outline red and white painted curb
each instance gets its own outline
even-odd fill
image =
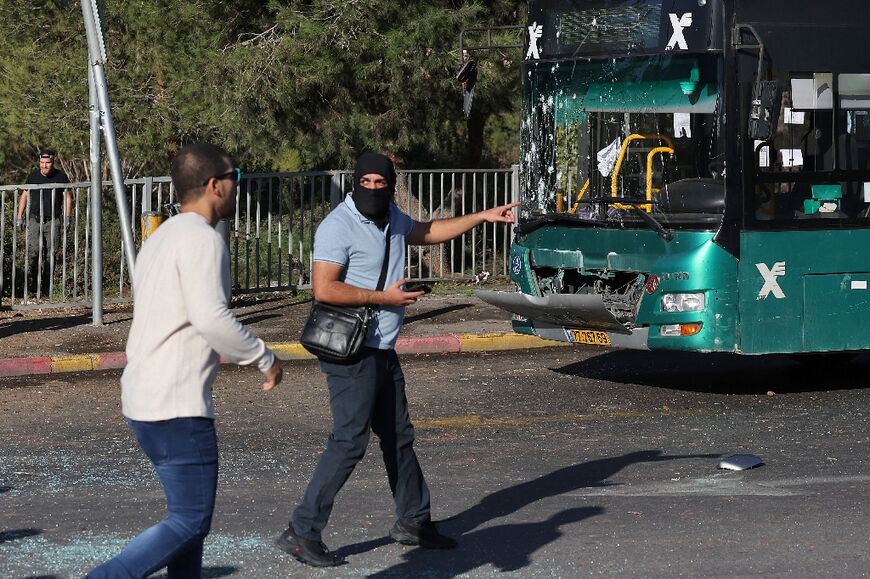
[[[567,343],[547,340],[534,336],[511,333],[495,333],[491,334],[473,334],[399,338],[395,350],[400,354],[427,354],[524,349],[567,345]],[[123,368],[126,364],[126,356],[124,352],[108,352],[108,353],[37,357],[27,357],[0,359],[0,377],[106,370]],[[314,357],[297,342],[268,344],[281,360],[313,359]]]

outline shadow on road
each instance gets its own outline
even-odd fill
[[[63,316],[35,319],[19,319],[13,318],[8,320],[0,328],[0,339],[14,334],[18,334],[30,332],[39,332],[49,330],[65,329],[89,323],[91,319],[90,313],[78,315]]]
[[[281,314],[268,314],[251,316],[243,319],[238,320],[243,324],[246,325],[252,325],[267,320],[281,317]]]
[[[267,308],[262,308],[252,312],[237,314],[239,321],[247,325],[253,324],[266,319],[270,319],[276,317],[280,317],[285,314],[287,309],[299,304],[289,304],[281,303],[279,305]],[[308,304],[311,300],[306,300],[303,304]],[[270,314],[268,312],[280,312]],[[260,302],[264,304],[269,302]]]
[[[0,339],[15,334],[60,330],[62,330],[84,325],[89,325],[92,320],[92,315],[88,313],[86,314],[61,316],[35,319],[27,319],[13,318],[6,320],[0,327]],[[104,325],[108,326],[128,321],[132,319],[130,316],[109,321],[105,321]]]
[[[454,552],[414,549],[403,554],[404,562],[371,576],[374,577],[454,577],[489,564],[501,571],[516,571],[529,565],[535,552],[568,532],[562,528],[605,512],[602,507],[589,507],[566,509],[542,521],[499,525],[481,529],[479,527],[495,519],[511,515],[538,501],[584,488],[612,486],[607,480],[621,470],[633,464],[693,458],[712,458],[720,455],[663,455],[661,450],[649,450],[575,464],[526,482],[503,489],[486,496],[477,504],[438,525],[445,533],[458,538],[459,546]],[[374,548],[390,540],[385,538],[343,548],[342,554],[360,553],[366,550],[363,546]]]
[[[336,554],[342,557],[346,557],[364,553],[395,542],[390,537],[382,537],[380,538],[345,546],[335,550]]]
[[[229,306],[230,309],[239,308],[270,303],[278,301],[285,301],[289,298],[286,291],[269,296],[259,293],[244,294],[234,297]],[[297,305],[310,302],[310,299],[300,299],[300,301],[290,304],[283,304],[278,307],[283,308],[289,305]],[[293,298],[296,298],[296,293],[289,292]]]
[[[0,494],[10,491],[14,488],[10,486],[0,486]]]
[[[562,374],[600,380],[695,392],[758,395],[772,390],[778,392],[808,392],[867,388],[866,378],[870,357],[850,354],[820,354],[804,355],[799,362],[786,355],[750,356],[718,353],[652,352],[629,350],[620,350],[605,353],[553,370]]]
[[[2,544],[42,534],[44,532],[40,529],[29,528],[27,529],[21,529],[4,531],[0,532],[0,544]]]
[[[433,318],[453,312],[471,307],[472,304],[456,304],[422,313],[405,318],[404,325],[408,325],[420,321]]]
[[[374,578],[397,577],[456,577],[490,564],[500,572],[517,571],[531,565],[531,556],[539,549],[559,538],[568,531],[561,528],[603,513],[604,509],[600,507],[584,507],[564,510],[543,521],[537,522],[500,525],[476,531],[461,537],[459,551],[449,553],[420,549],[411,550],[403,555],[405,562],[369,576]]]

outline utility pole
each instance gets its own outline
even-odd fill
[[[90,201],[92,257],[92,326],[103,326],[103,267],[102,244],[102,221],[101,216],[102,194],[100,140],[100,132],[101,118],[93,71],[89,68],[88,72],[89,88],[90,152],[90,166],[91,176]],[[89,61],[94,62],[89,50]]]
[[[105,58],[105,50],[102,40],[102,32],[96,0],[81,0],[82,10],[87,38],[91,73],[99,108],[99,114],[102,118],[102,128],[112,176],[125,256],[132,281],[135,262],[135,247],[133,241],[131,223],[127,204],[123,177],[104,69]],[[101,295],[102,293],[102,277],[99,282]],[[93,116],[91,122],[91,130],[94,130]],[[91,157],[92,167],[94,154],[92,149]],[[91,202],[96,198],[99,204],[99,199],[94,195]],[[100,259],[103,255],[99,250]],[[94,141],[92,132],[92,146]],[[96,267],[93,272],[96,276]],[[96,295],[96,283],[94,289]]]

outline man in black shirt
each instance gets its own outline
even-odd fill
[[[71,190],[59,188],[25,189],[20,196],[15,225],[20,229],[25,226],[24,215],[27,210],[26,235],[28,270],[28,290],[46,296],[49,289],[49,281],[54,270],[54,258],[61,248],[60,223],[63,218],[64,228],[69,225],[73,202]],[[69,179],[64,172],[53,167],[56,151],[43,147],[40,151],[39,167],[31,172],[26,181],[30,185],[40,185],[56,183],[69,183]],[[42,271],[37,275],[41,256]]]

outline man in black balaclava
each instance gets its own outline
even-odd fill
[[[390,203],[395,193],[396,175],[392,161],[386,156],[366,151],[359,159],[354,174],[354,182],[353,199],[356,209],[381,227],[385,225]]]
[[[406,245],[438,244],[454,238],[483,223],[514,223],[513,203],[468,215],[428,222],[416,222],[392,203],[397,177],[392,161],[384,155],[366,152],[359,158],[354,175],[354,192],[326,216],[316,231],[313,253],[312,288],[316,301],[339,306],[376,308],[361,354],[348,363],[319,362],[327,380],[333,428],[301,503],[295,509],[290,524],[277,540],[277,545],[303,563],[325,568],[345,563],[344,559],[327,550],[321,539],[336,497],[366,450],[371,431],[377,433],[398,517],[389,534],[398,543],[433,549],[456,548],[456,540],[441,534],[430,518],[430,494],[413,448],[414,436],[405,394],[405,379],[394,348],[404,317],[405,307],[416,302],[425,292],[405,287],[404,270]],[[385,244],[390,243],[384,289],[377,289],[385,254]]]

